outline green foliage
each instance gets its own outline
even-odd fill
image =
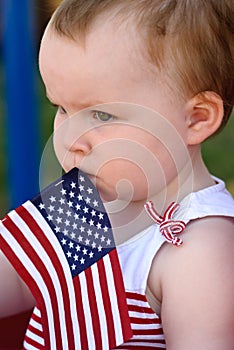
[[[203,157],[211,173],[223,179],[226,183],[228,188],[234,196],[234,118],[234,112],[232,117],[224,130],[217,136],[206,141],[202,147]],[[0,216],[3,216],[8,210],[7,172],[6,142],[5,121],[5,113],[3,81],[2,65],[0,63]],[[43,131],[41,143],[43,146],[52,134],[53,126],[53,118],[55,111],[46,98],[44,88],[41,82],[40,77],[38,80],[39,112],[41,117],[42,133]]]

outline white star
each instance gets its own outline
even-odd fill
[[[101,242],[104,242],[105,240],[105,236],[102,235],[101,238]]]
[[[60,191],[62,195],[66,195],[66,190],[64,188]]]
[[[83,238],[80,234],[78,237],[78,241],[81,242],[82,242]]]
[[[77,261],[78,261],[78,257],[79,258],[77,254],[74,255],[74,260]]]
[[[63,198],[62,197],[59,201],[61,205],[65,204],[65,199]]]
[[[79,180],[82,182],[85,182],[85,180],[83,176],[79,176]]]
[[[80,245],[77,245],[76,247],[76,251],[80,251],[81,249]]]
[[[72,229],[77,229],[77,224],[75,223],[73,223],[72,227],[74,228]]]
[[[89,229],[87,230],[88,236],[92,235],[92,231],[93,230]]]
[[[82,222],[85,223],[86,223],[87,219],[84,215],[81,219]]]
[[[80,231],[81,232],[85,232],[85,228],[82,226],[81,225],[79,229]]]
[[[88,245],[90,244],[90,240],[88,239],[85,240],[85,245],[89,246]]]
[[[74,192],[70,191],[69,196],[71,197],[69,198],[74,198]]]
[[[74,188],[72,189],[76,188],[76,183],[73,182],[69,185],[71,185],[71,188]]]
[[[84,207],[83,211],[84,209],[84,213],[88,213],[88,208],[86,207]]]
[[[75,239],[76,235],[73,231],[71,234],[71,238],[74,239]]]
[[[106,226],[103,228],[104,232],[108,232],[108,227]]]
[[[96,248],[96,243],[94,241],[91,246],[93,247],[91,248]]]
[[[94,191],[90,188],[87,189],[88,194],[92,194],[93,192]]]
[[[80,219],[79,218],[78,214],[74,214],[75,221],[76,220]]]
[[[72,255],[70,251],[68,251],[67,254],[67,255],[69,259]]]
[[[98,206],[98,201],[96,200],[93,201],[93,206],[96,207]]]
[[[71,215],[71,211],[68,210],[66,213],[66,214],[69,218]]]
[[[84,190],[84,186],[83,185],[79,185],[79,190],[82,191]]]
[[[70,226],[70,221],[66,219],[64,223],[65,223],[66,226]]]
[[[104,217],[104,214],[103,213],[99,213],[99,215],[98,216],[101,221]]]
[[[91,200],[88,196],[85,200],[86,204],[90,204]]]
[[[81,207],[78,203],[76,206],[76,210],[80,210]]]
[[[62,245],[66,245],[67,240],[63,238],[61,241]]]
[[[68,205],[70,208],[73,206],[73,203],[70,201],[69,200]]]
[[[50,212],[53,212],[54,210],[54,206],[50,205],[48,208]]]
[[[77,197],[79,201],[82,201],[83,198],[81,194],[80,193]]]
[[[75,270],[76,269],[76,265],[74,264],[71,266],[72,270]]]
[[[92,216],[95,216],[96,215],[96,211],[94,210],[92,210],[91,213]]]
[[[62,218],[58,217],[57,216],[56,221],[58,224],[62,223]]]
[[[55,227],[55,231],[57,234],[60,230],[60,228],[59,227]]]
[[[52,203],[55,202],[56,202],[56,197],[52,196],[49,198]]]
[[[50,222],[51,221],[53,220],[53,216],[52,215],[48,215],[47,218]]]
[[[83,252],[84,255],[87,255],[87,251],[88,252],[86,248],[84,248],[82,252]]]
[[[102,250],[102,248],[99,244],[98,249],[98,251],[101,252]]]
[[[66,236],[68,236],[68,230],[66,229],[64,229],[63,234]]]
[[[94,254],[93,252],[90,252],[89,255],[90,258],[93,258]]]
[[[111,244],[111,240],[109,239],[107,239],[106,244],[109,245]]]
[[[89,222],[90,227],[91,226],[94,226],[94,221],[91,219]]]
[[[94,234],[94,238],[97,239],[98,239],[99,235],[97,232]]]
[[[74,243],[73,242],[69,242],[69,247],[72,248],[74,247]]]
[[[84,264],[85,263],[85,259],[83,258],[81,258],[80,261],[81,264]]]
[[[101,224],[99,223],[97,223],[96,227],[98,228],[96,229],[101,229]]]
[[[63,214],[63,208],[59,207],[59,209],[57,211],[60,213],[58,214]]]
[[[45,209],[45,204],[41,203],[40,202],[39,208],[42,209],[40,210]]]

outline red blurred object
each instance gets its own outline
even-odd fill
[[[31,311],[12,316],[7,318],[1,319],[0,320],[0,350],[21,350],[24,337],[29,320],[32,313],[32,309]]]

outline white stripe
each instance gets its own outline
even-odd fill
[[[85,319],[86,331],[88,342],[88,349],[94,349],[96,348],[94,336],[92,321],[90,306],[88,294],[86,279],[85,272],[81,272],[79,275],[80,282],[81,288],[82,300],[84,311],[85,309],[84,315]]]
[[[131,328],[135,330],[141,330],[145,329],[149,330],[149,329],[153,330],[157,330],[161,328],[161,325],[159,324],[141,324],[131,323]],[[144,319],[142,319],[143,321],[144,323]]]
[[[42,332],[43,330],[42,325],[33,319],[31,317],[29,324],[34,328]]]
[[[140,307],[149,308],[150,311],[152,311],[149,307],[149,305],[147,301],[144,301],[135,299],[127,298],[127,304],[130,305],[135,305]]]
[[[152,314],[152,313],[147,314],[143,312],[129,311],[129,316],[132,317],[138,318],[141,319],[150,319],[154,320],[153,319],[157,320],[159,319],[156,314]]]
[[[74,338],[75,348],[79,348],[81,340],[80,339],[80,331],[78,319],[78,313],[77,309],[75,291],[73,285],[72,277],[70,269],[67,260],[61,247],[54,233],[43,217],[33,204],[29,201],[24,204],[25,208],[29,211],[44,233],[48,232],[48,235],[50,242],[54,248],[54,252],[55,252],[63,268],[67,287],[69,296],[70,306],[72,322]],[[56,292],[61,293],[61,287],[59,282],[56,278],[56,281],[53,280],[53,283],[56,282]],[[63,304],[63,300],[61,300],[61,306],[59,299],[58,302],[61,310]],[[65,349],[69,348],[67,344],[64,348]],[[67,329],[61,327],[62,330]],[[64,299],[63,298],[62,294],[59,295]]]
[[[161,348],[166,349],[166,345],[165,344],[155,343],[142,342],[144,341],[140,342],[128,342],[124,343],[124,347],[129,345],[130,346],[135,346],[136,348],[141,346],[148,347],[157,348]]]
[[[40,318],[41,318],[41,312],[38,308],[38,307],[35,306],[33,312],[33,314]]]
[[[51,260],[42,246],[33,233],[29,228],[21,217],[14,211],[10,213],[10,217],[13,221],[23,233],[30,245],[34,248],[49,274],[51,276],[52,282],[55,288],[56,298],[58,302],[59,316],[61,328],[62,330],[66,330],[66,323],[64,309],[63,297],[59,280],[56,269],[55,270]],[[62,338],[63,345],[64,349],[68,349],[68,344],[66,332]],[[56,349],[56,342],[50,345],[52,349]],[[48,319],[50,319],[51,315],[47,309]],[[50,330],[50,336],[52,331],[55,331],[53,326],[53,330]],[[38,285],[38,280],[34,278],[34,279]],[[50,311],[52,311],[51,304],[50,306]],[[50,304],[50,296],[48,301]],[[43,232],[48,232],[47,230]]]
[[[35,347],[35,346],[30,344],[26,341],[24,341],[23,345],[23,349],[28,350],[40,350],[40,347]]]
[[[141,340],[143,339],[148,340],[146,339],[151,340],[163,340],[165,339],[163,334],[155,335],[148,335],[142,334],[144,335],[134,335],[132,339],[137,339]]]
[[[108,332],[107,329],[106,317],[102,295],[100,284],[99,275],[98,271],[97,264],[93,264],[91,268],[95,287],[95,292],[97,304],[99,321],[100,323],[101,334],[102,344],[102,350],[109,350]]]
[[[32,332],[33,331],[27,330],[27,334],[28,338],[32,339],[33,340],[39,344],[44,346],[45,344],[44,339],[41,337]]]
[[[124,340],[123,339],[122,327],[119,310],[116,292],[115,282],[114,281],[112,268],[110,259],[109,254],[105,256],[104,256],[103,260],[105,267],[106,275],[108,276],[107,281],[108,288],[108,292],[111,297],[110,300],[113,317],[115,331],[116,341],[117,345],[118,345],[122,344]]]
[[[14,252],[17,257],[22,261],[24,261],[25,267],[27,267],[27,270],[30,275],[39,283],[41,291],[45,297],[45,301],[46,307],[48,314],[48,320],[51,338],[51,344],[56,344],[54,328],[54,321],[53,314],[50,302],[49,291],[48,293],[47,287],[42,278],[41,275],[31,261],[18,243],[7,229],[0,223],[1,227],[1,232],[4,238],[9,245],[10,247],[14,247]]]

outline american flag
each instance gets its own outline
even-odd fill
[[[24,349],[79,350],[112,349],[123,343],[132,337],[132,333],[122,275],[109,219],[99,195],[95,187],[86,175],[78,169],[74,168],[44,190],[36,197],[8,214],[2,221],[0,228],[0,244],[1,248],[19,274],[29,287],[36,300],[36,306],[25,337]]]

